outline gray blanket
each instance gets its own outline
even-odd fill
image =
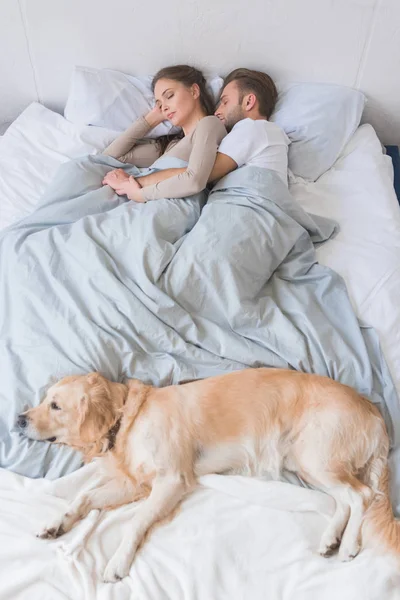
[[[378,404],[384,416],[394,445],[399,443],[400,413],[396,394],[374,330],[359,325],[351,306],[342,278],[316,262],[314,244],[322,243],[334,233],[334,223],[307,214],[298,206],[275,173],[255,168],[242,168],[222,179],[207,198],[205,193],[182,200],[173,199],[137,204],[116,196],[108,186],[101,187],[101,179],[110,168],[122,167],[136,176],[140,172],[109,157],[85,157],[62,166],[34,214],[0,234],[0,409],[0,465],[32,477],[57,477],[79,467],[81,457],[72,450],[22,438],[14,427],[16,415],[26,407],[38,404],[50,384],[63,376],[97,370],[115,381],[134,376],[159,386],[209,376],[247,367],[266,366],[291,368],[326,375],[353,386]],[[181,160],[161,158],[154,167],[182,166]]]

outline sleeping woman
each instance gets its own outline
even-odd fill
[[[213,116],[214,102],[206,87],[205,78],[199,70],[185,65],[163,68],[155,75],[152,85],[156,101],[155,107],[148,113],[136,121],[107,147],[103,153],[124,162],[133,164],[137,167],[149,167],[162,155],[178,158],[187,162],[187,168],[181,173],[156,184],[141,187],[137,180],[121,169],[111,171],[103,178],[103,185],[109,185],[118,195],[126,195],[130,199],[140,203],[163,198],[182,198],[198,193],[205,188],[214,165],[219,144],[226,134],[225,127],[217,117]],[[170,121],[173,125],[181,128],[181,133],[173,136],[164,136],[155,140],[143,140],[145,135],[164,120]]]

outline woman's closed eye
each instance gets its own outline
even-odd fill
[[[53,401],[54,402],[51,402],[50,406],[52,410],[61,410],[59,406],[58,407],[57,403]]]

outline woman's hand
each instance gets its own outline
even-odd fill
[[[142,203],[147,202],[143,197],[141,190],[141,186],[134,177],[130,176],[124,171],[121,169],[116,169],[106,174],[103,180],[103,185],[108,185],[119,195],[126,195],[131,200]]]
[[[126,190],[125,192],[128,198],[133,201],[140,203],[145,203],[146,201],[143,196],[141,187],[137,180],[132,176],[130,176],[128,181],[124,185]]]
[[[104,185],[108,185],[116,191],[120,186],[123,183],[129,180],[129,175],[122,169],[116,169],[107,173],[103,179],[102,184]]]
[[[119,183],[118,183],[114,189],[115,193],[119,195],[127,195],[128,199],[139,203],[145,203],[146,201],[143,197],[141,190],[142,189],[140,185],[134,177],[130,176]]]
[[[148,112],[145,116],[145,119],[152,128],[154,128],[165,120],[165,117],[162,112],[159,106],[156,104],[152,110]]]

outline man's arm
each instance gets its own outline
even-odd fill
[[[218,152],[216,158],[213,168],[207,182],[213,182],[221,178],[237,168],[237,163],[227,155]],[[171,168],[137,178],[137,180],[141,187],[153,185],[174,176],[185,172],[187,168]]]
[[[218,180],[234,170],[238,167],[237,163],[229,156],[225,154],[218,152],[214,165],[209,178],[207,182],[213,182]]]

